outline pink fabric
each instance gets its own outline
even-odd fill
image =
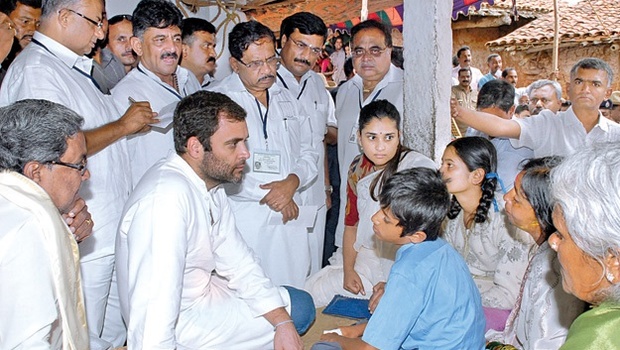
[[[485,334],[489,329],[493,329],[499,331],[503,331],[505,327],[506,322],[510,314],[511,310],[507,310],[487,307],[483,307],[483,309],[486,321]]]

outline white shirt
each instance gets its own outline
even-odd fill
[[[171,86],[165,83],[155,74],[139,63],[138,67],[130,71],[112,90],[112,97],[119,110],[127,110],[130,105],[129,97],[137,101],[149,101],[152,111],[160,113],[161,109],[171,104],[179,102],[182,98],[200,90],[200,86],[194,75],[185,68],[178,66],[176,70],[179,91],[174,90]],[[173,130],[171,126],[164,133],[154,129],[144,134],[132,135],[127,138],[127,145],[131,161],[131,168],[133,184],[135,186],[146,171],[160,159],[166,157],[169,151],[174,151]]]
[[[264,274],[250,250],[237,231],[233,214],[223,189],[219,187],[207,190],[205,183],[181,156],[171,153],[167,158],[161,160],[147,172],[128,200],[118,232],[116,265],[121,306],[124,317],[128,322],[128,349],[214,349],[218,348],[255,349],[273,347],[273,327],[261,315],[287,304],[286,293],[281,293]]]
[[[515,121],[519,123],[521,130],[520,139],[511,139],[511,142],[514,147],[526,147],[533,149],[535,158],[554,155],[561,156],[567,156],[572,154],[578,150],[595,143],[606,142],[615,142],[620,141],[620,126],[599,114],[599,121],[588,134],[583,125],[577,118],[573,111],[572,106],[566,111],[555,114],[548,110],[543,110],[537,115],[528,118],[520,119],[515,118]]]
[[[228,184],[224,186],[230,199],[240,232],[248,244],[258,255],[261,265],[267,274],[277,285],[286,284],[302,289],[310,267],[310,239],[306,228],[289,224],[283,225],[280,220],[277,224],[269,225],[268,216],[276,214],[267,206],[258,203],[269,191],[260,189],[258,185],[285,179],[291,172],[299,177],[300,185],[294,198],[298,205],[305,205],[300,193],[308,189],[317,178],[318,155],[313,144],[313,136],[309,119],[303,112],[301,106],[291,92],[274,84],[269,89],[269,109],[265,108],[244,86],[237,73],[233,73],[215,85],[208,86],[210,90],[224,93],[246,110],[249,138],[247,144],[251,156],[244,172],[244,177],[240,184]],[[254,170],[254,157],[265,151],[276,152],[280,155],[280,174],[259,172]],[[267,138],[265,139],[263,117],[266,121]]]
[[[403,70],[391,64],[390,69],[384,77],[364,101],[363,96],[363,82],[361,77],[357,75],[339,87],[336,102],[336,114],[338,129],[338,157],[341,181],[340,194],[341,199],[346,199],[346,186],[349,166],[355,157],[360,154],[357,137],[359,113],[362,107],[375,100],[386,99],[396,107],[400,114],[402,119],[404,106],[403,101]],[[335,241],[337,246],[342,246],[344,227],[344,219],[346,200],[341,200],[340,211]]]
[[[83,128],[87,130],[96,128],[118,119],[119,114],[110,96],[104,94],[95,86],[86,72],[90,72],[92,60],[78,55],[54,40],[36,31],[32,43],[26,47],[11,65],[0,89],[0,105],[4,106],[19,100],[30,98],[45,99],[61,104],[73,110],[85,119]],[[130,163],[127,152],[125,138],[119,140],[88,158],[88,166],[92,177],[81,186],[80,194],[87,204],[95,224],[92,236],[80,243],[80,251],[82,262],[112,255],[114,251],[115,233],[123,206],[131,190]]]
[[[503,203],[499,202],[500,211],[496,212],[492,204],[489,210],[487,220],[483,223],[475,223],[472,229],[466,229],[463,220],[463,209],[455,219],[446,219],[444,237],[464,258],[469,268],[473,278],[480,291],[483,306],[508,310],[514,307],[520,288],[521,282],[529,261],[530,249],[534,243],[527,233],[517,229],[509,223],[503,208]]]

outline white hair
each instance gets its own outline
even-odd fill
[[[620,142],[601,143],[586,147],[569,157],[552,171],[552,191],[554,199],[561,209],[564,217],[567,229],[578,248],[601,263],[611,253],[620,258]],[[605,298],[620,301],[620,283],[604,292]]]

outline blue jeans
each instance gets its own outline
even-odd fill
[[[289,286],[283,286],[289,292],[291,303],[291,318],[293,321],[297,331],[300,335],[304,334],[314,322],[316,315],[316,309],[312,297],[305,291]]]

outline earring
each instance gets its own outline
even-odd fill
[[[615,278],[615,277],[611,272],[607,271],[605,276],[608,281],[608,282],[613,284],[613,282]]]

